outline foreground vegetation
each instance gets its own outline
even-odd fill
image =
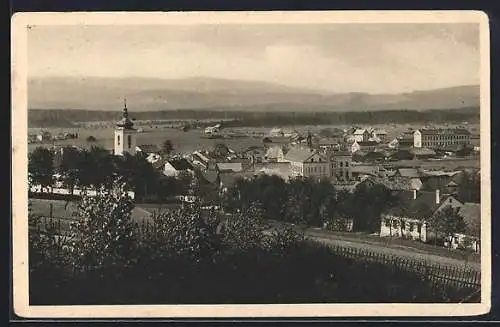
[[[126,195],[126,185],[118,181],[95,197],[82,199],[79,209],[79,221],[72,225],[69,232],[62,235],[57,225],[41,225],[38,217],[30,216],[30,304],[113,304],[276,303],[328,302],[457,302],[465,299],[475,290],[441,286],[430,281],[424,273],[394,269],[393,265],[365,262],[346,257],[325,246],[306,240],[300,233],[284,228],[263,232],[263,213],[260,205],[256,203],[227,218],[214,211],[203,211],[198,204],[155,214],[147,224],[134,224],[130,213],[134,204]],[[476,297],[466,301],[477,301]]]

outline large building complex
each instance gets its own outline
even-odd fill
[[[468,130],[461,128],[450,128],[446,129],[422,129],[414,131],[414,147],[442,148],[452,145],[469,145],[471,141],[470,140],[471,134]]]

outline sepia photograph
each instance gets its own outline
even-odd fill
[[[25,317],[206,317],[433,316],[476,315],[489,312],[491,295],[490,102],[488,17],[484,13],[471,11],[326,12],[20,13],[12,19],[12,200],[13,301],[15,314]]]

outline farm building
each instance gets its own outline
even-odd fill
[[[382,215],[380,237],[404,237],[425,242],[434,237],[433,233],[427,228],[426,221],[432,215],[448,206],[455,208],[460,208],[463,204],[451,195],[441,194],[439,190],[433,192],[429,192],[413,190],[412,192],[401,193],[400,202],[396,207],[390,209]]]

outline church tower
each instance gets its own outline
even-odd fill
[[[124,153],[128,153],[135,156],[136,150],[136,141],[137,133],[133,123],[130,119],[128,115],[128,111],[125,99],[123,111],[122,119],[116,123],[114,134],[114,154],[122,156]]]

